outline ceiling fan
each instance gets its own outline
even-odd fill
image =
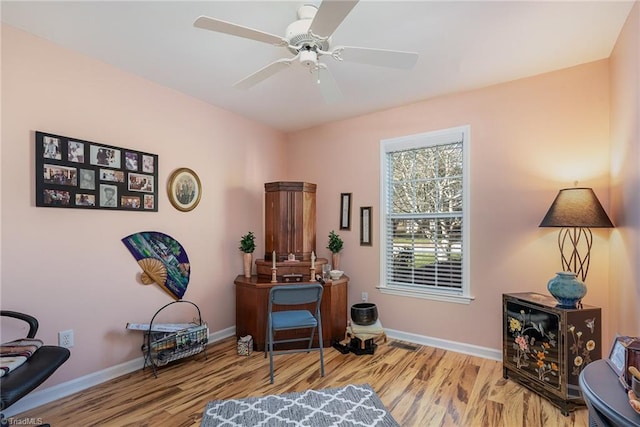
[[[413,52],[346,46],[333,46],[331,37],[334,32],[358,2],[358,0],[324,0],[319,7],[307,4],[300,7],[297,13],[298,19],[288,26],[283,37],[214,18],[203,16],[198,17],[194,23],[194,27],[236,36],[286,48],[294,56],[277,60],[235,83],[234,87],[248,89],[297,62],[306,68],[315,75],[322,95],[327,103],[338,102],[342,96],[339,88],[327,66],[320,58],[329,57],[337,61],[349,61],[366,64],[404,69],[412,68],[417,62],[418,54]]]

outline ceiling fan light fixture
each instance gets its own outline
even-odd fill
[[[317,66],[317,53],[313,50],[300,50],[299,55],[299,62],[304,66],[308,68],[311,68]]]

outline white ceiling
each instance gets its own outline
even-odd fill
[[[400,70],[360,64],[326,60],[344,96],[340,103],[329,105],[324,102],[312,76],[302,67],[292,66],[246,91],[231,87],[234,83],[275,60],[293,56],[284,48],[195,28],[192,23],[201,14],[282,36],[288,24],[295,20],[297,8],[305,2],[319,5],[319,1],[70,1],[2,1],[1,18],[6,23],[150,80],[284,131],[291,131],[446,94],[485,86],[568,67],[609,57],[633,2],[597,1],[360,1],[333,34],[333,44],[419,52],[418,64],[412,70]]]

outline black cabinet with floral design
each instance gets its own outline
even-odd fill
[[[601,308],[584,305],[578,308],[557,307],[557,302],[553,297],[536,293],[503,294],[503,376],[513,380],[543,396],[561,409],[564,415],[584,404],[580,391],[578,379],[581,371],[590,362],[601,358]]]

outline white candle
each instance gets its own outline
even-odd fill
[[[311,269],[315,269],[315,261],[316,257],[314,251],[312,251],[311,258]]]
[[[277,252],[273,251],[272,256],[272,268],[275,269],[276,269],[276,253]]]

